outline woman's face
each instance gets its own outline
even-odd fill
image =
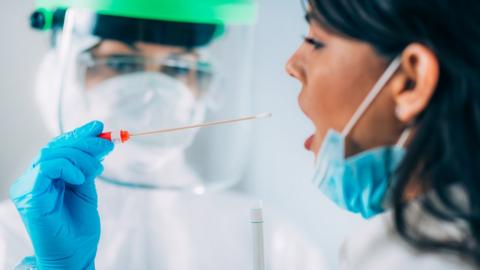
[[[286,66],[287,72],[301,82],[302,88],[298,98],[298,102],[302,110],[314,125],[315,133],[304,143],[307,149],[317,154],[328,129],[332,129],[341,132],[368,93],[385,70],[389,63],[375,52],[374,48],[365,43],[348,38],[332,33],[312,20],[309,24],[309,31],[305,41],[290,58]],[[351,155],[376,146],[394,144],[402,130],[401,124],[397,121],[394,111],[394,100],[390,92],[384,89],[362,117],[347,138],[346,143],[346,155]]]

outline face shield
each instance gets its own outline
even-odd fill
[[[58,133],[64,133],[92,120],[104,121],[106,131],[127,130],[131,132],[140,132],[181,126],[236,117],[251,114],[251,96],[248,73],[251,48],[251,27],[247,25],[235,25],[208,23],[197,23],[141,19],[99,14],[83,9],[70,8],[65,14],[62,28],[55,31],[53,37],[54,49],[40,70],[37,94],[47,118],[55,118]],[[223,189],[234,185],[242,175],[247,155],[251,126],[247,123],[163,134],[136,139],[120,145],[105,159],[102,180],[118,185],[136,188],[158,189],[201,193],[207,190]]]

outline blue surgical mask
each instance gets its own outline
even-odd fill
[[[403,133],[396,145],[380,147],[365,151],[345,159],[345,140],[353,128],[399,67],[401,59],[397,58],[390,65],[369,93],[341,133],[330,129],[323,141],[316,160],[317,166],[313,181],[316,186],[330,199],[339,206],[351,212],[360,214],[365,218],[369,218],[384,211],[384,202],[390,183],[391,176],[398,167],[405,154],[404,144],[408,136],[408,129]]]

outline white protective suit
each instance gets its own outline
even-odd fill
[[[249,213],[253,200],[244,196],[230,192],[195,195],[154,190],[136,189],[113,185],[97,179],[97,189],[99,200],[99,210],[101,221],[101,236],[96,259],[96,269],[218,270],[243,270],[252,268],[251,227]],[[324,261],[319,250],[288,223],[276,217],[268,206],[265,209],[265,246],[268,269],[293,269],[318,270],[325,269]],[[0,269],[13,269],[24,257],[34,255],[28,236],[19,216],[12,203],[6,200],[0,206]],[[56,62],[50,53],[41,69],[38,84],[43,86],[36,90],[41,109],[49,129],[54,130],[57,118],[54,89],[48,84],[52,77],[52,65]],[[184,180],[194,177],[187,168],[184,154],[171,159],[168,164],[157,170],[159,176],[172,175]],[[115,171],[121,173],[125,166],[117,166]]]
[[[345,241],[340,251],[340,270],[370,270],[374,269],[405,270],[428,270],[432,269],[439,270],[470,270],[477,269],[466,263],[466,261],[453,254],[420,251],[414,248],[404,240],[401,237],[395,230],[392,213],[388,212],[374,218],[366,223],[364,227],[359,230],[354,232],[352,237]],[[413,222],[421,231],[426,232],[431,236],[437,238],[443,238],[456,239],[460,237],[459,224],[453,225],[441,222],[424,212],[421,208],[417,201],[408,206],[409,207],[407,215],[408,220]]]
[[[194,269],[205,270],[225,269],[240,270],[250,269],[252,264],[251,231],[249,216],[249,210],[253,200],[231,192],[201,195],[186,195],[148,190],[134,190],[115,186],[97,181],[102,232],[96,259],[96,269],[159,269],[190,270]],[[320,251],[294,228],[275,216],[267,205],[265,209],[265,245],[267,265],[268,269],[291,269],[320,270],[326,268]],[[16,210],[11,202],[7,201],[0,204],[0,269],[13,269],[25,256],[32,255],[33,251],[27,234]]]

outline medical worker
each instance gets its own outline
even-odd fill
[[[231,193],[217,192],[235,184],[243,174],[250,125],[238,125],[181,132],[133,140],[115,146],[109,141],[97,137],[101,132],[125,130],[135,132],[174,127],[249,114],[248,69],[251,29],[255,16],[255,3],[250,0],[231,0],[187,1],[169,0],[61,1],[45,0],[37,2],[37,9],[31,17],[32,27],[50,32],[52,45],[39,70],[36,94],[45,123],[54,134],[61,134],[41,149],[26,172],[11,189],[11,196],[20,214],[21,220],[11,203],[0,204],[0,269],[12,269],[30,254],[20,265],[25,268],[52,269],[170,269],[245,269],[251,266],[252,257],[249,217],[250,199]],[[289,225],[272,216],[267,224],[270,233],[266,241],[270,267],[321,268],[323,263],[320,252]]]
[[[289,74],[301,82],[302,87],[298,100],[301,109],[314,125],[316,132],[305,141],[306,148],[315,154],[317,168],[313,180],[318,189],[340,207],[371,220],[343,245],[340,254],[341,269],[410,269],[480,269],[480,49],[480,2],[465,0],[454,1],[442,0],[409,1],[401,0],[374,0],[366,1],[310,0],[306,7],[306,18],[310,28],[305,40],[289,60],[286,68]]]

